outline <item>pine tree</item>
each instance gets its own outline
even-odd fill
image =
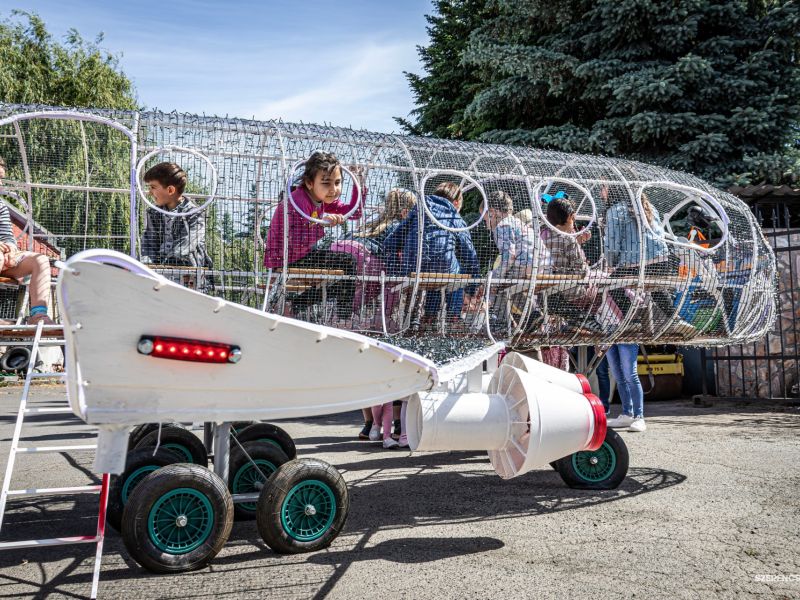
[[[761,182],[781,183],[800,176],[800,145],[797,140],[800,117],[800,53],[800,7],[791,0],[548,0],[489,0],[487,9],[497,14],[473,30],[462,55],[462,65],[474,68],[473,77],[486,83],[471,98],[465,110],[453,111],[448,120],[470,139],[621,156],[695,173],[719,184]]]
[[[410,113],[417,121],[413,123],[404,118],[394,118],[408,133],[419,135],[431,135],[443,138],[460,138],[465,136],[461,126],[461,116],[475,94],[485,86],[482,80],[476,76],[474,67],[462,65],[462,56],[471,32],[496,12],[486,8],[487,0],[435,0],[434,4],[438,14],[425,16],[430,25],[427,29],[431,41],[428,47],[418,46],[418,52],[427,75],[423,76],[405,72],[418,107]]]

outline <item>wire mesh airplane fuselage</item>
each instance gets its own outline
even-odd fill
[[[518,348],[627,342],[721,345],[753,340],[765,335],[775,318],[775,258],[747,205],[693,176],[636,162],[531,149],[373,133],[340,128],[205,117],[163,112],[61,111],[54,108],[0,105],[0,152],[9,168],[1,193],[29,214],[30,240],[42,234],[66,256],[90,247],[110,247],[135,257],[170,279],[213,295],[281,315],[376,336],[443,362],[499,340]],[[143,172],[160,161],[178,162],[189,175],[182,211],[163,210],[144,195]],[[302,174],[305,162],[316,150],[331,153],[341,162],[342,191],[336,202],[317,202]]]

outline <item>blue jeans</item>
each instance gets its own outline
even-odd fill
[[[608,361],[605,356],[603,358],[597,366],[595,372],[598,381],[599,397],[607,413],[610,408],[610,382]],[[587,349],[587,361],[591,361],[595,354],[595,350],[593,346],[589,346]]]
[[[610,369],[617,382],[623,409],[623,414],[643,419],[643,390],[637,372],[637,366],[638,344],[616,344],[611,347],[606,355]]]
[[[460,317],[464,298],[464,289],[459,289],[445,294],[445,300],[447,308],[447,314],[451,317]],[[424,309],[425,315],[431,317],[437,317],[441,306],[441,294],[439,290],[427,291]]]

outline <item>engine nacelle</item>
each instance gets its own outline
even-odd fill
[[[417,394],[411,397],[407,411],[408,440],[412,450],[486,450],[497,473],[504,478],[511,478],[578,451],[598,449],[602,444],[606,433],[605,409],[599,399],[591,393],[579,377],[515,353],[510,353],[492,377],[485,393],[463,393],[433,392]]]

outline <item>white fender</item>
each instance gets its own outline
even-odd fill
[[[426,358],[357,334],[266,313],[205,295],[168,281],[126,255],[106,250],[80,252],[70,259],[60,273],[57,286],[66,339],[66,371],[68,394],[73,412],[90,424],[102,425],[97,460],[107,454],[116,456],[115,465],[98,464],[97,472],[116,472],[125,440],[114,429],[141,423],[175,421],[179,422],[265,420],[336,413],[379,404],[434,386],[438,377],[435,365]],[[138,343],[146,335],[178,338],[235,345],[242,350],[238,363],[213,364],[160,358],[140,353]]]

